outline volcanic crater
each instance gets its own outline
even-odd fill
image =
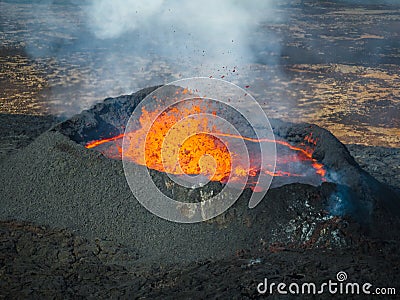
[[[188,262],[233,255],[241,249],[261,251],[274,245],[295,249],[310,248],[347,248],[357,246],[369,239],[396,239],[399,228],[399,196],[359,167],[344,145],[326,130],[315,125],[303,123],[290,123],[277,120],[269,120],[279,147],[284,147],[278,153],[277,173],[273,177],[271,187],[260,204],[253,209],[247,208],[250,195],[259,191],[252,189],[255,180],[251,176],[236,203],[221,215],[208,221],[194,224],[178,224],[156,217],[142,207],[132,194],[126,181],[118,150],[118,136],[124,133],[125,125],[137,105],[158,87],[150,87],[129,95],[107,99],[55,126],[1,165],[1,177],[10,184],[3,186],[0,192],[5,204],[1,214],[4,219],[24,220],[59,228],[69,228],[88,238],[99,238],[127,245],[132,253],[137,253],[135,260],[123,262],[129,264],[138,262],[151,264],[160,259],[166,264]],[[224,186],[223,180],[212,180],[203,186],[194,188],[183,187],[171,180],[167,173],[155,168],[149,168],[153,180],[163,193],[182,202],[202,201],[219,192]],[[292,176],[279,174],[279,168],[288,166],[279,162],[279,156],[286,148],[311,163],[306,164],[312,172],[313,176]],[[92,142],[107,140],[96,147],[88,147]]]

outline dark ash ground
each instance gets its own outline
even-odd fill
[[[6,298],[86,298],[90,297],[101,298],[120,297],[150,299],[206,299],[210,298],[235,299],[257,298],[256,285],[265,277],[278,282],[322,282],[333,278],[338,271],[346,271],[354,282],[372,282],[377,286],[393,286],[399,289],[399,261],[398,244],[390,242],[381,244],[367,243],[361,249],[349,251],[309,250],[288,250],[281,248],[271,249],[256,257],[260,259],[260,263],[253,263],[254,257],[252,253],[244,253],[218,260],[207,260],[197,263],[165,268],[156,266],[146,268],[138,266],[130,268],[122,266],[117,262],[135,259],[133,253],[127,251],[123,246],[100,240],[87,240],[77,236],[66,230],[56,230],[21,222],[0,222],[1,245],[0,260],[2,264],[1,275],[1,286],[2,296]]]

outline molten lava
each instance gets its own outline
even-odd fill
[[[122,140],[124,136],[129,142],[124,152],[125,158],[152,169],[177,175],[203,175],[214,181],[226,182],[228,179],[239,182],[245,181],[247,187],[253,187],[257,181],[260,170],[258,160],[250,156],[250,167],[238,165],[234,168],[231,160],[241,156],[228,148],[235,149],[235,140],[243,140],[248,144],[271,143],[275,142],[278,150],[277,160],[275,172],[266,171],[267,175],[279,177],[300,177],[309,176],[309,169],[313,170],[314,176],[319,176],[321,181],[325,181],[324,177],[326,173],[324,166],[316,161],[312,156],[316,142],[311,135],[306,137],[304,142],[299,146],[294,146],[283,140],[257,139],[225,132],[218,129],[212,121],[217,113],[204,114],[204,108],[199,105],[193,105],[189,107],[173,107],[161,112],[156,109],[152,111],[142,110],[137,129],[112,137],[92,141],[86,144],[86,148],[99,148],[102,153],[111,158],[122,159]],[[299,172],[293,167],[299,162],[309,166],[308,170]]]

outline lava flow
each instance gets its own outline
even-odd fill
[[[129,142],[124,152],[124,157],[148,168],[177,175],[203,175],[214,181],[226,182],[228,179],[234,182],[245,182],[247,187],[254,187],[260,173],[259,160],[249,151],[250,165],[237,165],[233,168],[232,159],[240,158],[241,153],[235,153],[235,141],[246,142],[246,146],[255,147],[261,143],[275,143],[278,151],[275,172],[265,171],[268,176],[294,178],[314,176],[319,178],[319,181],[325,181],[326,170],[323,165],[317,162],[312,156],[316,141],[309,135],[300,146],[294,146],[283,140],[257,139],[224,132],[218,129],[211,120],[216,113],[201,115],[204,110],[200,105],[193,105],[189,107],[174,107],[162,112],[157,110],[149,111],[143,108],[139,121],[138,128],[116,136],[92,141],[86,144],[86,148],[95,148],[108,157],[121,160],[122,154],[122,138],[127,138]]]

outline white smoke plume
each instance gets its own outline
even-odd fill
[[[147,86],[163,84],[186,77],[202,76],[226,79],[242,86],[248,84],[242,77],[254,78],[250,64],[262,57],[261,64],[278,63],[280,50],[279,39],[264,26],[277,21],[277,3],[270,0],[241,1],[237,0],[193,0],[189,1],[165,0],[61,0],[16,1],[6,0],[0,1],[4,24],[4,35],[0,37],[0,41],[22,45],[30,58],[38,62],[48,75],[46,84],[50,87],[43,92],[43,97],[48,104],[52,113],[68,117],[85,109],[107,97],[131,93]]]
[[[219,1],[207,0],[198,1],[134,0],[93,0],[87,10],[90,28],[99,39],[107,40],[121,38],[131,40],[132,50],[143,56],[144,52],[159,56],[169,61],[203,66],[203,70],[209,73],[213,67],[220,68],[224,66],[233,67],[253,61],[253,54],[250,47],[251,39],[259,24],[272,19],[271,9],[273,1],[246,1],[224,0]],[[192,76],[205,74],[197,74],[193,72]]]

